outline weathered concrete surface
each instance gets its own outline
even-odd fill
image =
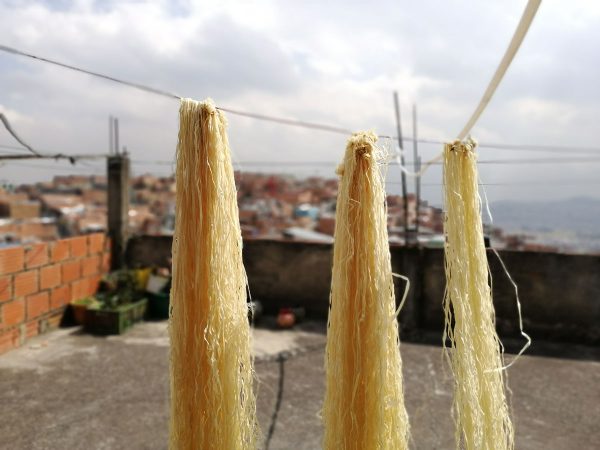
[[[56,331],[32,340],[28,345],[0,357],[0,404],[3,410],[0,425],[0,448],[13,450],[62,449],[166,449],[168,410],[168,341],[165,322],[142,323],[122,337],[98,338],[83,334],[74,329]],[[545,449],[563,450],[595,448],[600,440],[600,365],[597,361],[600,350],[586,347],[533,344],[536,349],[567,354],[571,359],[526,356],[510,369],[510,385],[513,391],[517,448],[530,450]],[[318,449],[322,430],[318,415],[324,391],[324,325],[308,323],[299,330],[282,332],[265,329],[256,330],[256,370],[259,381],[258,410],[263,434],[267,437],[280,384],[280,370],[283,365],[283,389],[270,449]],[[414,449],[453,449],[453,429],[450,415],[451,383],[443,368],[441,350],[434,346],[403,343],[406,402],[410,415]],[[289,351],[291,356],[283,363],[274,358],[280,351]]]

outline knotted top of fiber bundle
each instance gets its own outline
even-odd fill
[[[227,121],[225,116],[216,106],[214,102],[210,97],[202,101],[197,101],[193,99],[187,98],[182,100],[180,108],[183,112],[186,109],[190,110],[195,110],[200,116],[205,115],[218,115],[221,122],[223,126],[227,127]]]
[[[477,141],[470,137],[463,141],[457,139],[451,143],[446,144],[450,151],[454,152],[473,153],[473,155],[478,144]]]
[[[377,136],[373,131],[360,131],[352,134],[347,143],[347,150],[345,158],[342,164],[339,165],[336,170],[336,174],[342,177],[346,171],[347,168],[350,173],[359,159],[372,162],[376,161],[383,156],[380,149],[376,146]]]

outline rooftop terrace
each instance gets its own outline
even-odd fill
[[[102,338],[81,333],[78,327],[63,329],[33,338],[23,347],[4,354],[0,360],[0,403],[3,407],[0,425],[0,449],[167,449],[168,423],[168,339],[166,322],[145,322],[122,336]],[[532,450],[594,448],[600,438],[597,422],[600,415],[600,349],[568,344],[546,344],[535,341],[529,355],[521,358],[508,372],[516,427],[516,448]],[[273,429],[269,449],[319,449],[322,432],[319,415],[324,389],[324,361],[325,323],[307,322],[291,331],[280,331],[267,327],[254,329],[258,398],[258,413],[264,438]],[[450,375],[444,366],[440,346],[404,342],[401,349],[404,363],[405,394],[412,427],[413,449],[454,449],[450,409],[452,390]],[[288,357],[285,361],[278,357],[282,353]],[[278,396],[281,403],[275,415]],[[530,356],[535,353],[554,356]]]

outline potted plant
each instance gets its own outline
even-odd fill
[[[92,333],[104,335],[113,334],[122,334],[137,322],[143,320],[147,306],[147,300],[138,288],[135,274],[131,271],[121,270],[110,274],[102,280],[97,297],[100,302],[89,307],[86,312],[85,329]]]

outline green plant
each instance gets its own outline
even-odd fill
[[[100,283],[99,290],[97,297],[102,301],[104,309],[115,309],[120,306],[129,304],[141,298],[143,294],[137,287],[137,278],[134,271],[126,270],[119,270],[106,275]]]
[[[80,299],[74,300],[71,303],[75,305],[90,306],[99,303],[98,299],[97,298],[93,296],[88,296],[90,297],[85,297]]]

